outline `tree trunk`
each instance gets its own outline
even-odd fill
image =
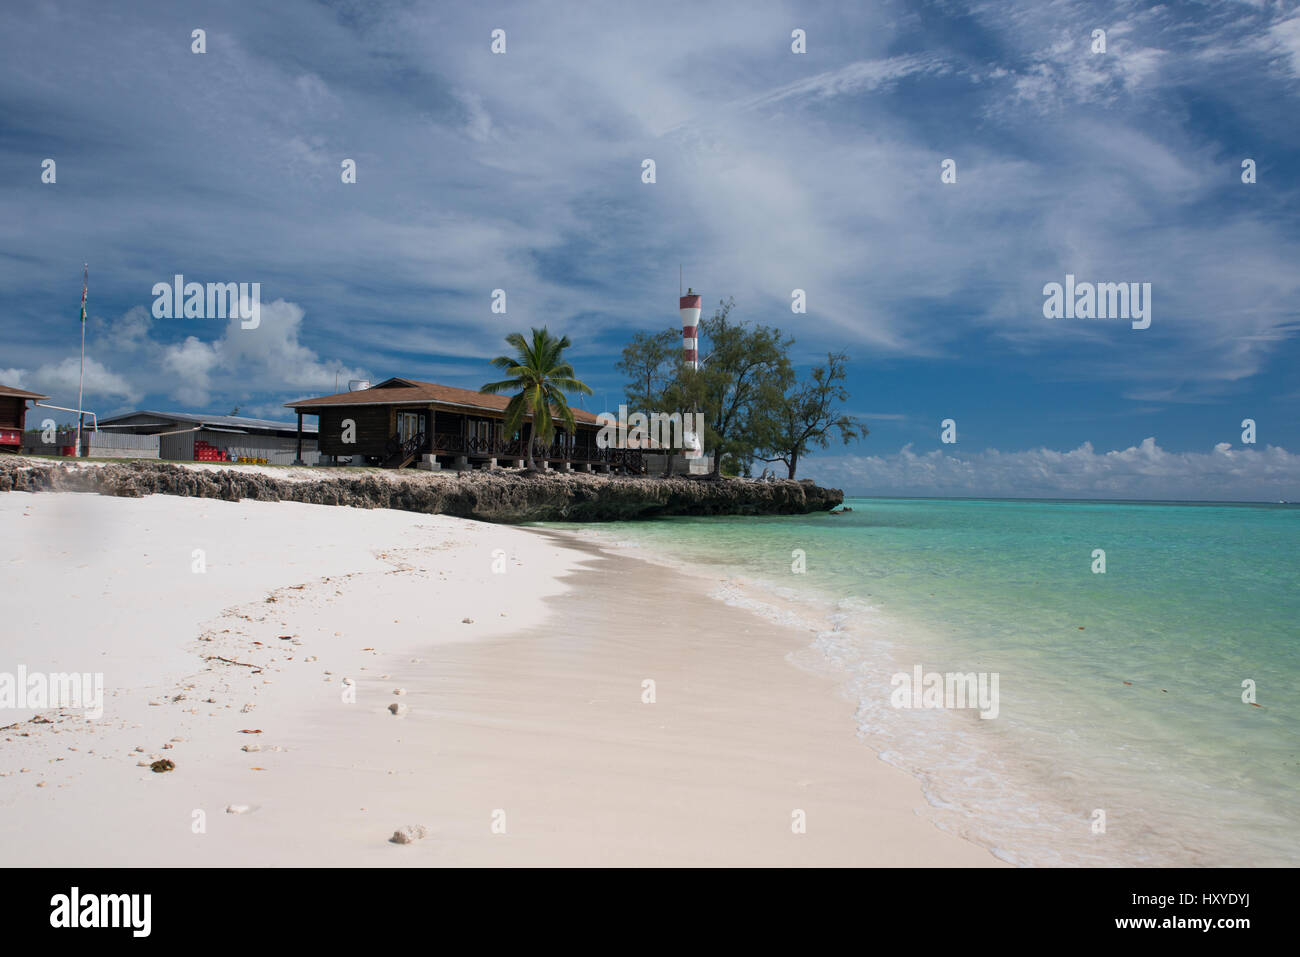
[[[798,454],[793,454],[788,464],[788,479],[793,480],[795,479],[798,461]]]
[[[529,471],[536,471],[533,453],[534,433],[534,428],[531,420],[528,424],[528,429],[525,449],[526,453],[526,466]]]

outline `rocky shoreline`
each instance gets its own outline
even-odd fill
[[[71,463],[0,457],[0,491],[68,491],[127,497],[161,494],[238,501],[244,499],[393,509],[502,523],[545,521],[592,522],[670,516],[805,514],[833,509],[843,503],[842,490],[822,488],[811,481],[708,480],[689,478],[630,477],[581,473],[529,473],[502,471],[443,473],[373,470],[287,469],[283,478],[262,469],[194,467],[160,462],[100,463],[85,461]]]

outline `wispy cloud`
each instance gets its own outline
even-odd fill
[[[1279,56],[1281,67],[1289,72],[1290,76],[1300,78],[1300,14],[1273,24],[1268,31],[1268,47]]]
[[[736,103],[735,108],[748,110],[772,106],[787,100],[799,98],[828,99],[834,97],[872,92],[905,78],[927,74],[937,75],[948,72],[951,68],[942,57],[931,54],[898,56],[883,59],[858,61],[793,82]]]
[[[1155,395],[1179,405],[1282,391],[1269,377],[1295,353],[1300,230],[1292,168],[1300,148],[1286,105],[1294,103],[1295,12],[1275,4],[1163,5],[1025,0],[984,4],[817,6],[502,4],[489,23],[508,30],[509,53],[492,56],[488,23],[478,10],[417,2],[340,6],[296,1],[232,10],[209,30],[207,55],[190,53],[191,9],[175,3],[128,11],[72,0],[29,13],[0,10],[4,166],[0,312],[3,361],[37,389],[65,388],[64,364],[75,355],[80,262],[91,261],[92,355],[104,372],[95,401],[260,402],[332,386],[339,371],[423,376],[474,387],[507,331],[543,323],[572,335],[581,373],[603,392],[621,387],[612,363],[633,331],[674,326],[678,264],[709,304],[734,294],[742,317],[782,326],[806,356],[842,348],[851,353],[854,403],[906,411],[957,372],[996,393],[1017,361],[1043,369],[1043,384],[1019,404],[1042,415],[1038,441],[1049,441],[1057,381],[1089,381],[1104,396]],[[262,281],[264,299],[292,304],[263,360],[214,323],[141,324],[131,317],[154,283],[179,272],[198,281]],[[1097,280],[1152,281],[1156,306],[1151,330],[1043,320],[1041,287],[1070,273]],[[879,395],[866,360],[916,362],[911,393]],[[38,161],[58,159],[58,185],[40,184]],[[1258,185],[1239,182],[1242,157],[1260,161]],[[1108,53],[1090,54],[1091,29],[1108,30]],[[793,27],[807,30],[808,54],[789,51]],[[494,288],[508,291],[508,315],[490,312]],[[940,184],[940,162],[955,160],[958,182]],[[789,311],[794,288],[806,291],[808,313]],[[657,161],[657,183],[641,183],[643,159]],[[340,182],[342,160],[357,162],[357,183]]]

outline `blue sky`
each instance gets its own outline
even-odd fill
[[[283,416],[282,402],[361,377],[404,375],[474,388],[488,380],[505,332],[545,323],[574,339],[573,360],[599,411],[618,403],[617,352],[632,333],[677,325],[678,265],[708,305],[734,295],[739,316],[793,333],[801,367],[833,348],[851,355],[851,410],[869,420],[870,438],[811,458],[806,472],[856,492],[1300,499],[1300,383],[1297,342],[1300,13],[1295,3],[888,2],[867,4],[309,3],[270,4],[36,2],[0,12],[0,253],[0,380],[75,402],[81,262],[91,263],[86,406],[102,415],[142,407]],[[195,282],[261,282],[262,325],[253,331],[205,319],[153,319],[151,286],[178,273]],[[1086,281],[1152,283],[1151,328],[1104,320],[1043,318],[1043,287],[1071,273]],[[1241,419],[1257,420],[1258,445],[1242,446]],[[941,419],[957,420],[958,443],[940,444]],[[491,313],[494,288],[507,290],[507,315]],[[790,312],[794,288],[807,291],[807,314]],[[42,159],[57,161],[57,183],[41,183]],[[357,183],[340,182],[342,160],[356,160]],[[491,54],[492,30],[506,30],[506,54]],[[957,183],[940,183],[940,163],[955,160]],[[206,54],[191,53],[193,29],[206,29]],[[806,31],[807,53],[791,52],[791,30]],[[1256,161],[1257,183],[1240,182],[1244,158]],[[643,159],[655,159],[657,183],[641,183]],[[1091,52],[1093,30],[1106,30],[1106,53]]]

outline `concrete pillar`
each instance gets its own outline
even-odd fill
[[[590,463],[585,463],[580,466],[580,470],[585,473],[590,473],[594,470]]]
[[[465,470],[469,469],[468,457],[465,455],[459,455],[455,457],[455,463],[454,468],[457,470]]]
[[[441,467],[438,462],[435,455],[426,453],[421,456],[421,461],[418,463],[417,468],[432,471],[439,471]]]
[[[480,469],[485,470],[493,469],[497,467],[497,458],[488,458],[480,467]]]
[[[510,466],[516,468],[524,468],[526,464],[525,460],[521,458],[507,460]]]

